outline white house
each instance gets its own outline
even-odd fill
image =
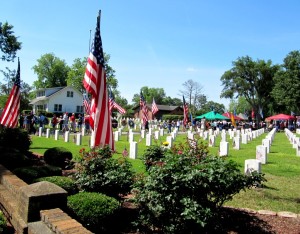
[[[44,112],[65,113],[63,112],[74,113],[83,113],[83,94],[71,86],[61,87],[48,88],[38,89],[36,93],[36,98],[32,100],[29,104],[33,106],[33,113],[36,114],[42,111]]]

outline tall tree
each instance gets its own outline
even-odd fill
[[[188,100],[189,104],[189,108],[193,114],[196,110],[196,106],[198,106],[198,99],[200,95],[202,95],[202,93],[201,93],[203,88],[199,83],[190,79],[189,79],[182,84],[184,88],[184,90],[180,90],[179,92]]]
[[[291,51],[284,59],[282,66],[282,69],[278,71],[275,75],[274,80],[275,84],[272,91],[272,96],[275,100],[277,104],[277,111],[281,111],[285,112],[290,113],[291,111],[299,113],[300,109],[299,102],[300,104],[300,51]]]
[[[165,92],[163,88],[150,88],[146,86],[145,86],[141,88],[140,92],[142,92],[146,102],[148,104],[152,103],[153,97],[155,100],[157,105],[158,104],[162,104],[163,102],[163,100],[166,96]],[[135,105],[139,104],[140,98],[140,93],[136,94],[134,94],[132,101]]]
[[[38,79],[37,80],[33,82],[33,84],[36,89],[43,88],[59,87],[68,85],[67,84],[67,79],[68,73],[70,69],[64,60],[62,60],[57,57],[52,53],[48,53],[43,55],[37,61],[37,65],[33,66],[34,73],[36,73],[38,77]]]
[[[196,114],[197,115],[201,115],[208,112],[213,111],[217,112],[218,113],[222,113],[220,114],[224,113],[225,107],[224,105],[216,102],[210,101],[206,102],[203,106],[202,109],[197,111]]]
[[[2,53],[1,57],[2,61],[12,61],[15,59],[17,51],[21,49],[21,42],[18,41],[18,37],[17,37],[14,35],[13,26],[9,24],[6,21],[3,25],[0,21],[0,49]]]
[[[220,96],[227,98],[236,98],[241,96],[245,98],[247,102],[251,105],[257,116],[257,118],[259,117],[258,113],[260,109],[265,110],[269,103],[272,102],[271,93],[274,84],[273,80],[274,74],[278,71],[279,67],[278,65],[272,65],[271,59],[267,61],[261,60],[254,61],[248,56],[242,57],[233,62],[233,68],[227,71],[222,75],[221,80],[224,87]]]
[[[79,58],[74,59],[72,66],[71,65],[70,70],[68,73],[67,80],[67,84],[68,86],[72,86],[82,92],[85,90],[82,83],[84,76],[87,62],[87,58],[86,57],[81,59]],[[105,53],[104,54],[104,63],[106,74],[107,81],[107,85],[112,89],[115,96],[119,96],[119,92],[117,89],[118,85],[118,81],[115,76],[115,70],[109,65],[110,55]]]

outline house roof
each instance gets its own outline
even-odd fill
[[[75,91],[81,93],[78,90],[71,86],[67,86],[63,87],[53,87],[57,89],[57,91],[54,91],[56,92],[50,94],[50,95],[38,97],[32,100],[31,101],[29,104],[32,105],[39,102],[39,101],[43,101],[48,99],[52,97],[53,96],[54,96],[60,92],[61,92],[66,89],[69,88],[73,89]],[[52,88],[43,88],[41,89],[36,90],[38,91],[45,90],[54,89]]]

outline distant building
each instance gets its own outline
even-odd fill
[[[180,106],[161,105],[157,105],[159,111],[158,111],[153,118],[152,113],[152,104],[147,104],[148,114],[148,118],[149,120],[158,119],[158,120],[162,118],[163,115],[183,115],[183,108]],[[142,118],[142,113],[140,109],[140,105],[138,105],[133,108],[134,112],[134,117],[137,118]]]
[[[32,105],[32,109],[34,114],[41,112],[64,113],[64,112],[73,113],[83,113],[83,94],[76,89],[70,86],[65,87],[60,87],[48,88],[38,89],[36,92],[36,98],[32,100],[29,104]]]

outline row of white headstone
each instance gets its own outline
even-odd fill
[[[256,172],[261,173],[262,171],[261,165],[267,163],[267,154],[270,153],[270,148],[274,139],[275,133],[276,133],[276,129],[274,129],[268,133],[266,137],[262,140],[262,145],[257,145],[256,148],[256,158],[254,159],[249,159],[245,160],[245,165],[244,170],[245,174],[249,174],[253,171],[258,171]]]
[[[294,148],[296,149],[296,156],[300,156],[300,139],[296,134],[300,134],[300,129],[296,129],[296,133],[295,135],[294,133],[287,128],[285,128],[285,130],[284,130],[286,135],[293,147]]]

